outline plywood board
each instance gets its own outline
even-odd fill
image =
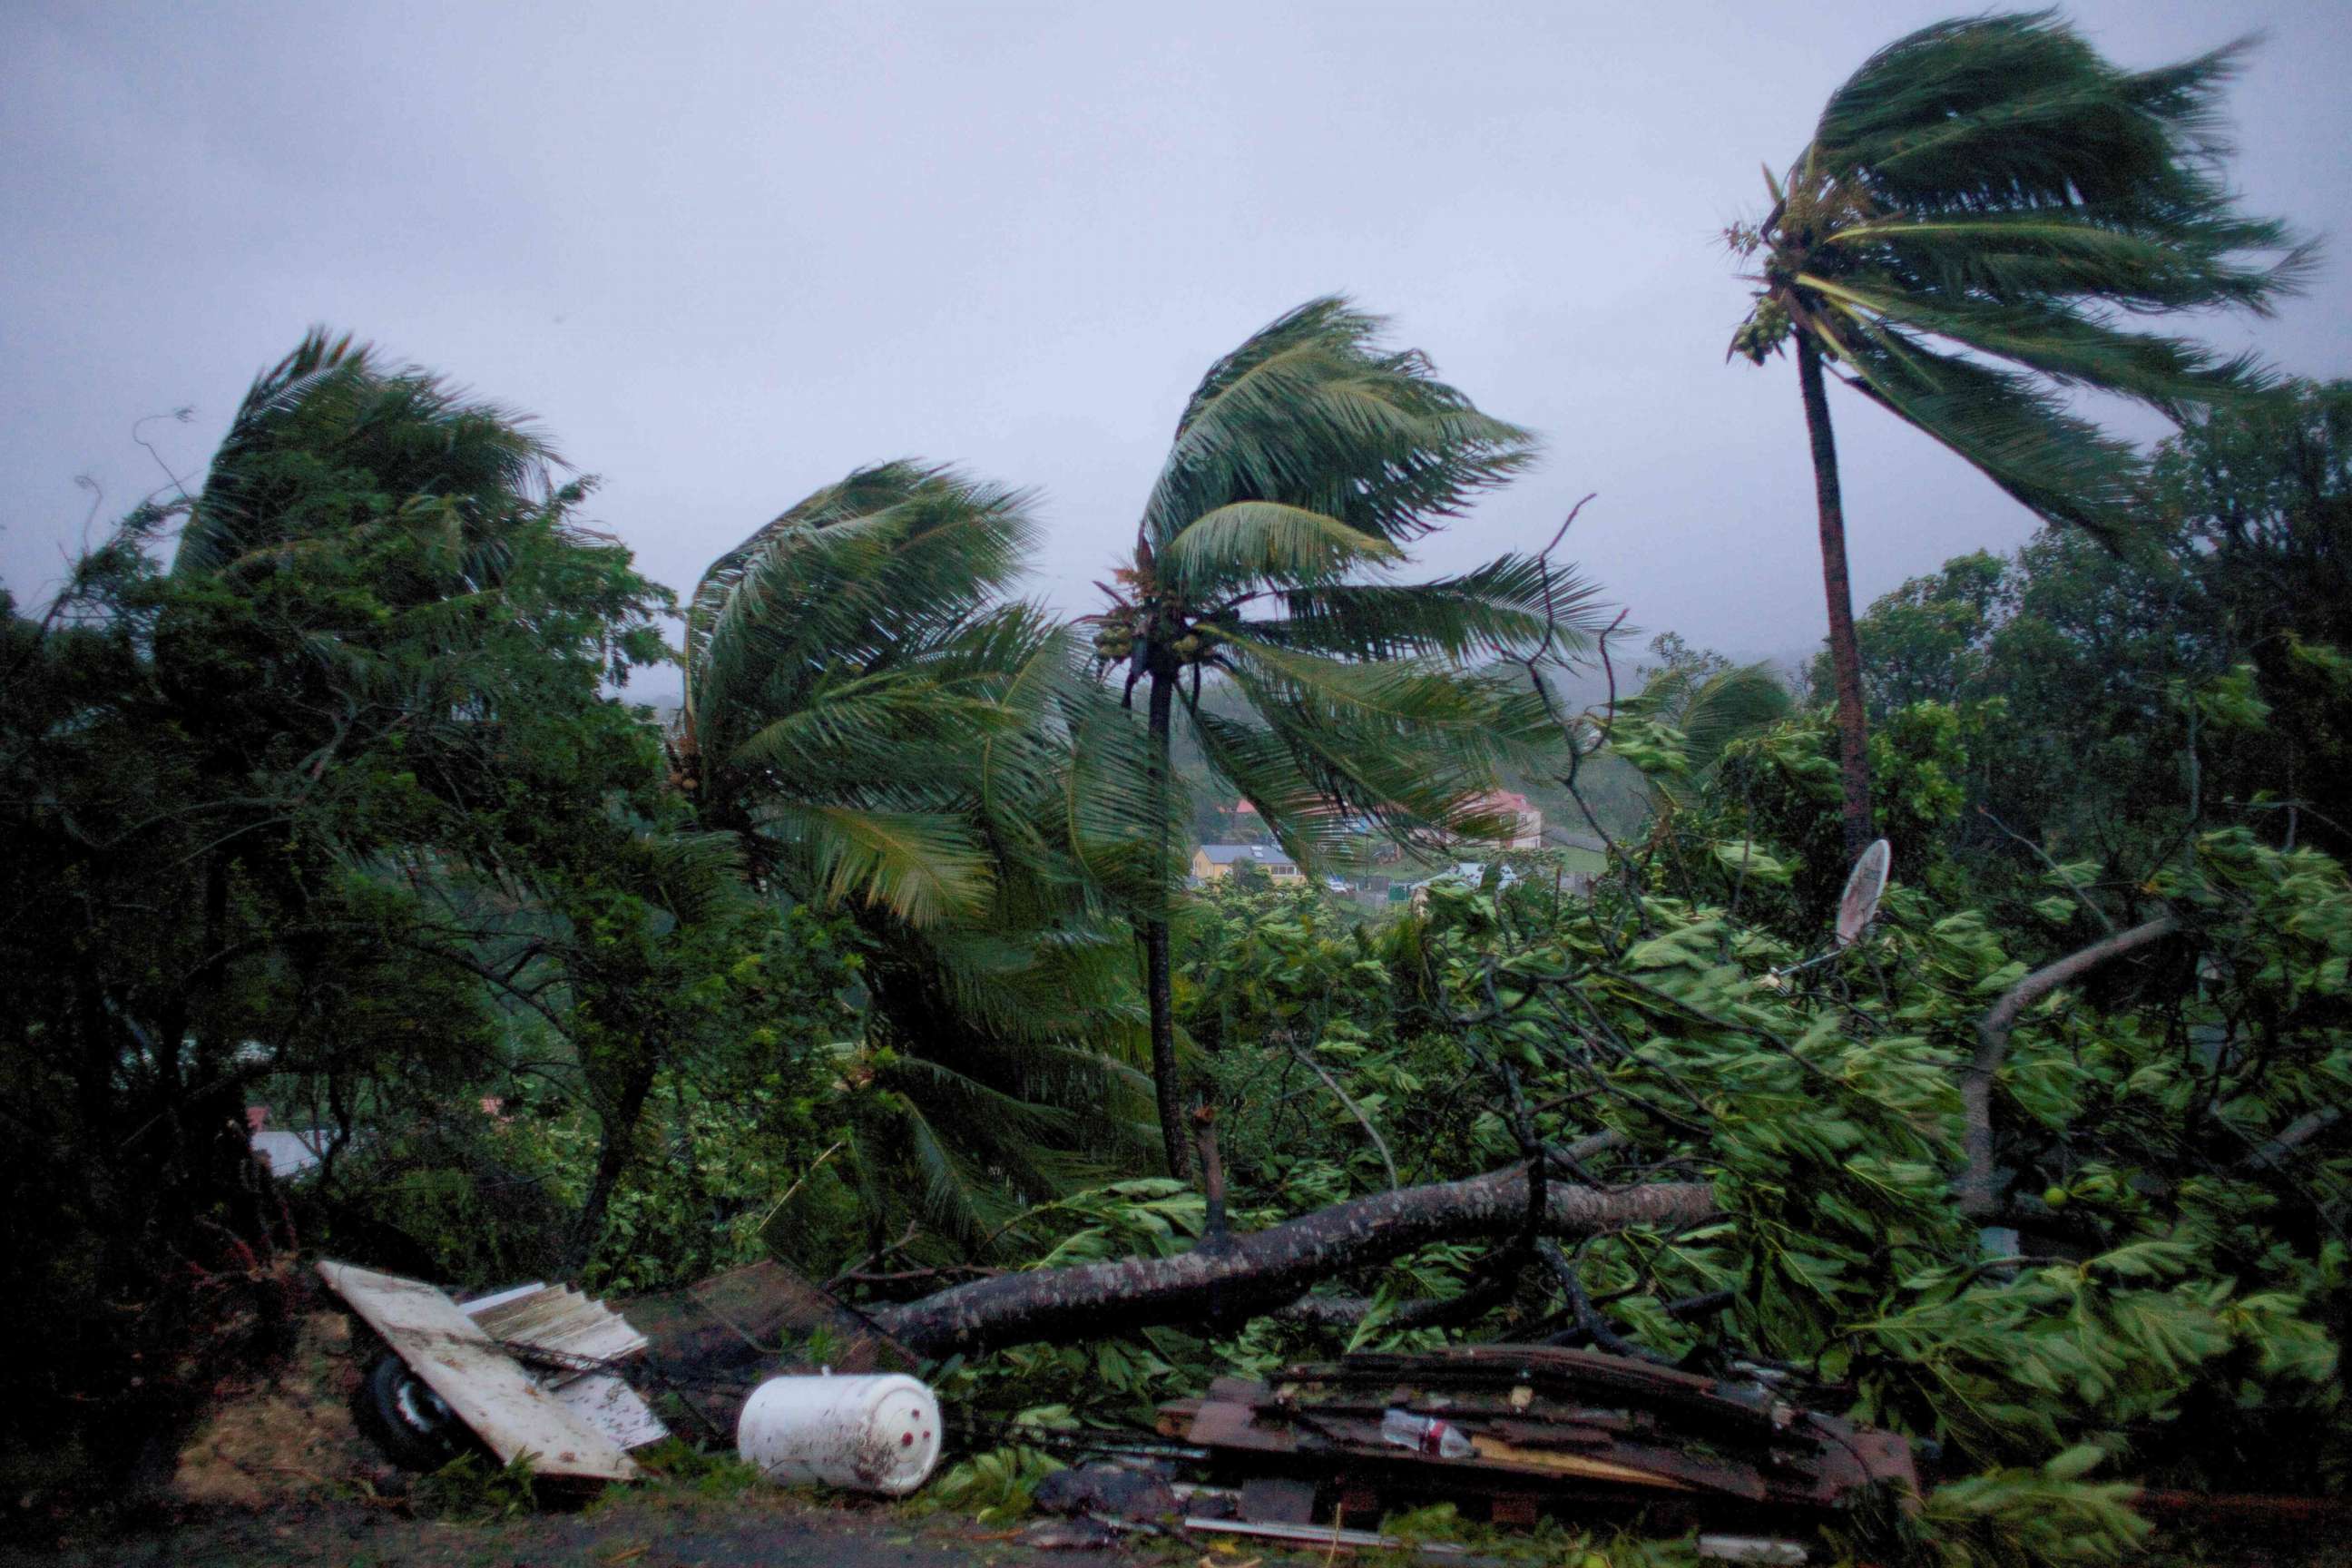
[[[625,1451],[646,1446],[670,1436],[668,1428],[629,1384],[612,1373],[593,1373],[568,1381],[552,1389],[554,1397],[591,1429],[602,1434]]]
[[[610,1438],[590,1428],[537,1382],[447,1297],[429,1284],[331,1261],[320,1263],[320,1275],[503,1463],[529,1452],[533,1473],[548,1477],[598,1480],[634,1480],[639,1468]]]

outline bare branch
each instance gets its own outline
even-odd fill
[[[1996,1211],[1992,1170],[1993,1153],[1992,1094],[1994,1083],[2008,1049],[2011,1034],[2021,1013],[2050,993],[2113,959],[2135,952],[2179,931],[2180,922],[2176,915],[2167,914],[2124,931],[2113,934],[2032,973],[2013,985],[1979,1022],[1979,1048],[1961,1082],[1966,1168],[1957,1185],[1961,1214],[1981,1219]]]
[[[1397,1170],[1386,1141],[1368,1115],[1328,1070],[1310,1055],[1293,1046],[1291,1055],[1310,1069],[1358,1121],[1372,1142],[1385,1169],[1391,1191],[1397,1191],[1401,1185]]]

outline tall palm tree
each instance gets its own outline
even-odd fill
[[[1735,252],[1761,258],[1758,303],[1730,345],[1759,364],[1793,334],[1814,472],[1843,758],[1844,837],[1851,852],[1872,837],[1865,722],[1847,571],[1844,522],[1823,368],[1949,447],[2045,520],[2087,528],[2113,542],[2127,533],[2139,455],[2066,407],[2065,393],[2079,386],[2136,399],[2176,418],[2192,405],[2258,393],[2268,379],[2248,356],[2223,358],[2193,342],[2126,328],[2126,317],[2228,305],[2263,311],[2306,274],[2313,254],[2279,223],[2242,216],[2224,181],[2217,100],[2242,54],[2242,43],[2157,70],[2127,71],[2109,63],[2052,11],[1950,20],[1916,31],[1875,54],[1829,99],[1811,142],[1780,181],[1765,171],[1773,203],[1762,224],[1728,232]]]
[[[977,1242],[1019,1205],[1118,1164],[1150,1112],[1141,1075],[1097,1045],[1140,1023],[1121,926],[1098,889],[1118,864],[1119,785],[1096,777],[1134,749],[1134,730],[1091,680],[1077,634],[1010,595],[1035,531],[1026,496],[936,468],[898,461],[859,470],[801,501],[712,563],[687,610],[686,700],[674,751],[677,777],[704,826],[738,835],[761,883],[797,899],[846,910],[866,934],[873,1038],[851,1047],[844,1073],[867,1091],[848,1098],[854,1151],[846,1170],[872,1229],[918,1216],[935,1231]]]
[[[1539,559],[1509,555],[1465,574],[1412,585],[1390,580],[1412,542],[1439,527],[1475,494],[1521,470],[1536,450],[1527,431],[1481,413],[1418,353],[1382,347],[1377,321],[1333,297],[1292,310],[1213,366],[1188,401],[1096,637],[1100,657],[1126,668],[1124,698],[1145,688],[1150,883],[1135,912],[1145,949],[1152,1065],[1166,1162],[1173,1173],[1192,1168],[1175,1043],[1170,953],[1171,826],[1178,816],[1171,750],[1180,713],[1215,778],[1250,801],[1291,856],[1307,866],[1338,851],[1362,816],[1394,835],[1496,827],[1478,815],[1500,759],[1542,736],[1544,716],[1519,684],[1468,667],[1481,654],[1540,639],[1549,612],[1567,633],[1580,626],[1590,593]],[[1241,717],[1202,703],[1203,677],[1213,677],[1240,700]]]

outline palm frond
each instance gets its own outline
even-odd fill
[[[1859,258],[1864,274],[1879,273],[1947,300],[1977,300],[1997,302],[2084,295],[2134,313],[2231,305],[2267,313],[2281,291],[2302,285],[2316,263],[2316,247],[2294,242],[2275,226],[2217,215],[2179,217],[2160,232],[2108,226],[2082,212],[2034,208],[2016,212],[1893,213],[1836,227],[1822,237],[1836,253]],[[2273,259],[2257,259],[2273,248],[2284,251]]]
[[[1090,699],[1075,702],[1067,711],[1068,758],[1059,775],[1068,851],[1088,879],[1123,908],[1148,908],[1182,875],[1181,824],[1190,820],[1192,803],[1181,774],[1168,778],[1165,792],[1155,792],[1150,736],[1139,718],[1102,696],[1098,689]]]
[[[1871,189],[1888,204],[1914,210],[2092,206],[2126,217],[2173,213],[2210,203],[2221,190],[2212,167],[2230,150],[2218,116],[2218,95],[2240,67],[2247,46],[2242,40],[2172,67],[2135,74],[2109,64],[2053,10],[1949,20],[1917,30],[1873,55],[1827,101],[1811,152],[1816,168],[1833,176],[1864,171]]]
[[[1265,724],[1251,724],[1211,711],[1198,710],[1192,716],[1194,735],[1210,767],[1250,802],[1286,851],[1301,866],[1310,868],[1343,851],[1348,843],[1349,808],[1326,778],[1309,770],[1282,736]]]
[[[1034,531],[1025,494],[966,479],[945,468],[899,462],[860,470],[803,500],[714,563],[693,595],[687,612],[687,721],[698,751],[719,759],[758,723],[792,709],[825,673],[845,668],[866,672],[918,660],[982,615],[1017,577]]]
[[[2024,365],[2060,385],[2089,387],[2138,400],[2177,416],[2189,405],[2244,398],[2269,391],[2276,383],[2251,352],[2225,358],[2206,346],[2159,334],[2122,331],[2086,313],[2036,301],[2000,303],[1973,300],[1948,302],[1937,296],[1879,286],[1865,279],[1838,280],[1801,273],[1797,281],[1839,307],[1841,313],[1941,337],[1983,353]]]
[[[1568,657],[1586,651],[1606,619],[1598,614],[1601,590],[1572,569],[1512,553],[1459,575],[1412,584],[1347,584],[1301,585],[1281,595],[1285,616],[1252,622],[1249,635],[1262,641],[1310,653],[1374,659],[1440,658],[1454,661],[1529,651],[1552,629],[1554,652]]]
[[[1436,379],[1423,356],[1379,347],[1380,322],[1336,297],[1312,300],[1271,323],[1212,368],[1187,404],[1172,447],[1146,507],[1142,535],[1157,552],[1198,518],[1236,502],[1265,501],[1317,513],[1392,545],[1416,538],[1459,510],[1473,495],[1505,479],[1531,461],[1537,445],[1528,431],[1480,413],[1462,394]]]
[[[1873,395],[1895,412],[1962,457],[2025,506],[2047,519],[2082,527],[2111,542],[2129,531],[2139,458],[2134,449],[2072,413],[2028,376],[1995,369],[1959,355],[1941,353],[1886,322],[1864,321],[1850,334],[1832,339],[1835,348]]]
[[[1249,725],[1200,710],[1191,717],[1211,763],[1243,790],[1294,858],[1310,868],[1348,850],[1351,820],[1367,817],[1389,837],[1404,841],[1441,834],[1489,838],[1502,829],[1489,799],[1504,767],[1535,763],[1554,738],[1540,705],[1524,687],[1496,676],[1381,664],[1348,665],[1263,647],[1235,666],[1232,678],[1260,722]]]
[[[1234,678],[1248,690],[1269,699],[1268,715],[1375,724],[1430,732],[1444,730],[1495,736],[1503,684],[1444,662],[1423,659],[1346,660],[1283,646],[1235,630],[1219,635],[1220,646],[1234,658]]]
[[[764,807],[761,826],[764,836],[794,852],[810,868],[814,883],[832,900],[856,900],[883,908],[898,919],[917,926],[977,911],[985,906],[995,871],[987,851],[965,820],[949,814],[862,809],[845,805],[780,800]]]
[[[1190,601],[1202,602],[1262,581],[1315,583],[1338,577],[1356,566],[1384,566],[1400,560],[1401,551],[1385,538],[1363,532],[1322,513],[1272,501],[1244,500],[1216,507],[1184,525],[1159,553],[1161,581]]]

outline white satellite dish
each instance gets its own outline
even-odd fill
[[[1891,848],[1887,840],[1880,838],[1867,846],[1853,866],[1840,900],[1835,924],[1835,940],[1840,949],[1853,945],[1875,917],[1891,867]]]

